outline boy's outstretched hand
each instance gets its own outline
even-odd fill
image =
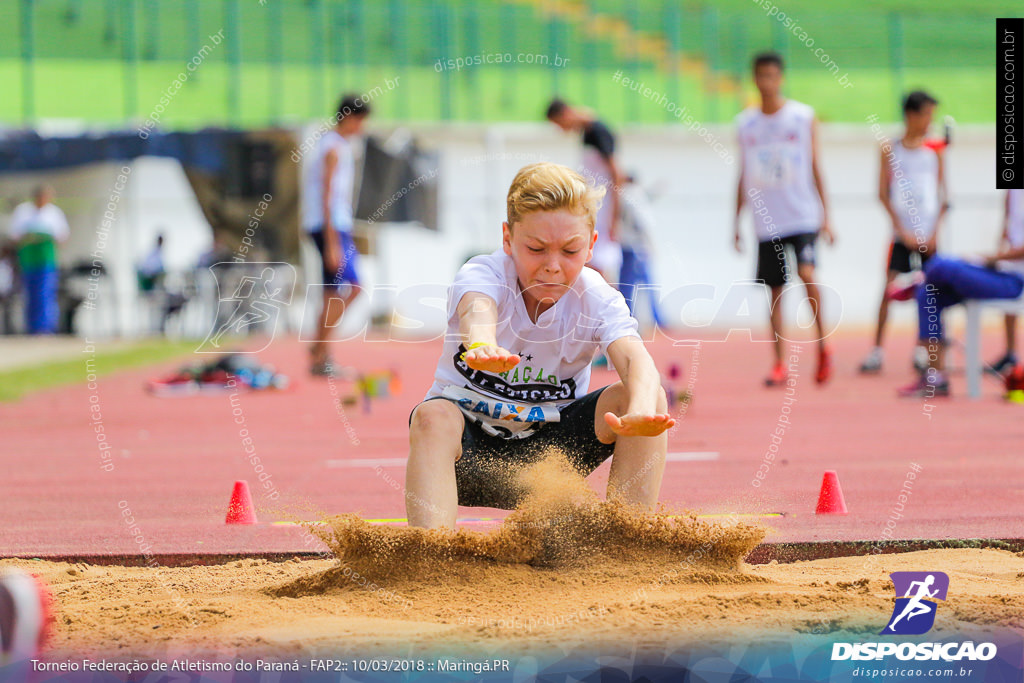
[[[466,351],[463,357],[469,367],[475,370],[496,373],[506,372],[518,364],[520,357],[499,346],[493,345],[484,345]]]
[[[606,422],[615,433],[620,436],[656,436],[671,428],[675,425],[675,420],[668,414],[641,415],[637,414],[627,414],[620,417],[608,411],[604,416]]]

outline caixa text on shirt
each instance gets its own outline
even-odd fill
[[[461,358],[462,350],[460,349],[453,359],[454,364],[458,371],[471,385],[497,397],[505,398],[512,401],[520,401],[533,403],[572,400],[576,399],[576,384],[572,378],[565,379],[556,385],[536,383],[525,384],[513,386],[498,376],[470,368]]]
[[[521,431],[524,427],[511,425],[507,423],[543,423],[560,421],[560,414],[557,407],[549,405],[524,405],[507,402],[480,394],[471,389],[450,386],[443,389],[442,396],[455,402],[470,418],[485,422],[492,425],[500,421],[517,431]],[[503,432],[510,431],[506,428]]]

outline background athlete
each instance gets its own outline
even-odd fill
[[[779,55],[770,52],[758,54],[753,61],[753,77],[761,99],[760,105],[748,108],[738,116],[739,142],[742,152],[734,228],[734,242],[738,251],[742,251],[740,220],[744,205],[750,200],[760,215],[755,217],[755,231],[758,241],[757,278],[771,289],[770,320],[774,344],[774,366],[766,381],[767,386],[783,385],[787,379],[782,324],[781,296],[790,272],[787,251],[793,250],[797,265],[797,274],[804,283],[818,332],[818,362],[816,381],[820,384],[830,379],[832,367],[830,350],[826,347],[820,292],[816,282],[815,243],[820,233],[831,245],[834,241],[817,153],[817,122],[812,107],[781,96],[784,63]]]

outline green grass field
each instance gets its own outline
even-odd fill
[[[162,129],[193,129],[212,125],[255,126],[296,123],[331,115],[336,93],[354,82],[363,86],[363,93],[380,85],[382,91],[372,100],[376,121],[539,121],[549,98],[556,93],[595,108],[610,122],[655,124],[676,121],[665,107],[613,81],[614,69],[564,70],[555,79],[548,70],[477,67],[441,75],[432,68],[365,67],[353,73],[318,74],[294,65],[283,67],[279,76],[264,65],[245,65],[240,69],[238,106],[232,112],[222,96],[232,77],[227,65],[212,63],[186,82],[159,114]],[[934,91],[942,102],[941,113],[951,114],[963,123],[993,121],[995,73],[974,68],[905,70],[900,84],[894,73],[885,69],[850,70],[848,78],[853,87],[843,88],[827,70],[795,70],[788,75],[787,95],[814,105],[823,122],[860,122],[873,113],[885,120],[897,120],[900,89],[922,87]],[[161,101],[161,97],[180,72],[177,64],[141,64],[135,76],[138,88],[133,116],[128,114],[122,65],[109,62],[54,61],[36,64],[38,82],[62,82],[61,89],[39,87],[37,109],[49,118],[74,118],[114,126],[128,120],[138,127]],[[659,92],[706,124],[729,122],[755,94],[748,81],[720,76],[720,82],[741,85],[716,94],[697,77],[682,75],[677,79],[651,68],[633,70],[625,67],[622,74]],[[17,121],[20,105],[15,97],[0,99],[0,120]],[[0,81],[17,76],[18,64],[0,61]],[[387,91],[387,79],[399,85]]]
[[[674,50],[701,65],[679,75],[633,53],[633,39],[590,36],[579,21],[541,11],[531,3],[459,0],[278,0],[262,4],[234,0],[107,0],[47,0],[34,3],[30,18],[19,3],[0,3],[0,81],[7,86],[0,102],[0,121],[15,125],[29,118],[73,118],[109,126],[138,124],[151,114],[179,72],[190,77],[160,115],[163,127],[190,129],[210,125],[264,126],[328,116],[340,90],[367,91],[390,80],[401,84],[375,100],[378,121],[536,121],[547,99],[555,93],[591,105],[616,124],[670,122],[665,109],[620,87],[610,79],[616,68],[657,89],[707,123],[728,122],[749,96],[747,67],[751,54],[766,47],[781,50],[789,63],[789,95],[815,105],[823,121],[859,121],[870,114],[893,119],[900,91],[914,86],[935,90],[946,111],[964,122],[990,122],[994,114],[994,18],[1019,13],[1019,3],[1010,1],[838,0],[825,7],[810,0],[681,0],[588,0],[589,13],[625,20],[640,34],[663,38]],[[494,53],[558,55],[569,62],[565,67],[481,66],[438,74],[436,60]],[[825,53],[855,85],[844,90],[820,60]],[[204,61],[193,73],[185,65],[207,45]],[[774,5],[787,14],[788,26],[765,9]],[[225,39],[215,46],[209,38],[220,31]]]
[[[0,402],[17,401],[28,393],[55,387],[84,383],[86,379],[86,369],[82,354],[78,352],[77,358],[51,361],[19,368],[0,371]],[[102,376],[121,370],[155,364],[172,359],[189,357],[198,345],[197,341],[152,340],[105,350],[100,343],[95,356],[97,376]]]

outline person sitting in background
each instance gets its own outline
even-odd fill
[[[935,255],[924,264],[924,282],[891,292],[891,299],[904,300],[916,295],[918,307],[919,341],[929,350],[929,367],[916,382],[899,390],[900,396],[931,398],[935,396],[948,396],[951,391],[945,371],[945,341],[943,332],[942,315],[944,309],[968,299],[1016,299],[1024,292],[1024,246],[1003,249],[977,263]]]
[[[26,330],[29,334],[54,334],[57,330],[59,316],[58,295],[58,245],[68,239],[69,229],[66,217],[62,210],[52,203],[55,195],[53,188],[47,185],[40,185],[33,191],[33,201],[24,202],[16,207],[13,214],[10,236],[17,244],[18,259],[26,300],[25,304]]]
[[[999,246],[1000,250],[1010,250],[1024,248],[1024,189],[1012,189],[1007,191],[1004,213],[1004,224]],[[1006,314],[1005,321],[1006,348],[1004,355],[999,359],[990,364],[987,370],[994,374],[1002,376],[1011,371],[1018,363],[1016,352],[1016,330],[1017,316],[1012,314]]]

